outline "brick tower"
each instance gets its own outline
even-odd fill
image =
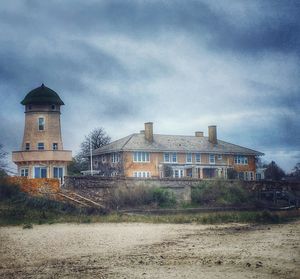
[[[26,95],[21,104],[25,106],[25,125],[21,151],[14,151],[12,155],[13,161],[18,167],[18,174],[21,176],[26,176],[29,178],[59,178],[61,181],[67,173],[67,165],[72,159],[72,151],[63,150],[63,144],[61,134],[60,113],[60,107],[64,104],[57,93],[43,84],[41,86],[31,91]]]

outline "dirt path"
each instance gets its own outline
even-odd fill
[[[266,226],[259,226],[235,224],[214,226],[198,225],[142,224],[63,224],[34,226],[34,228],[25,230],[20,227],[0,227],[0,278],[148,278],[239,278],[300,278],[300,221],[291,224]]]

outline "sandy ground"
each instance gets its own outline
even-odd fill
[[[225,225],[186,225],[158,224],[63,224],[34,226],[34,229],[22,229],[22,227],[0,227],[0,278],[148,278],[239,278],[300,278],[300,221],[294,223],[279,225],[259,226],[235,224]]]

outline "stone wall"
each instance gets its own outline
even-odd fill
[[[161,188],[168,189],[174,193],[178,201],[191,201],[191,187],[197,185],[199,182],[199,180],[189,179],[165,179],[153,178],[149,179],[135,178],[110,177],[88,176],[72,176],[68,177],[65,177],[65,182],[63,188],[78,192],[95,200],[99,200],[109,194],[112,189],[120,187],[157,187]]]
[[[17,185],[19,186],[22,191],[32,195],[39,195],[43,193],[55,193],[59,192],[60,188],[60,183],[58,179],[42,178],[30,179],[26,177],[21,177],[15,176],[17,177],[6,177],[2,179],[3,182],[8,184]]]

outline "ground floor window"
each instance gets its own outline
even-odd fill
[[[47,167],[34,167],[34,178],[47,178]]]
[[[29,173],[29,169],[27,168],[22,168],[20,171],[20,175],[24,177],[28,177]]]
[[[213,178],[217,176],[216,170],[217,171],[215,168],[203,168],[203,178]]]
[[[151,173],[148,171],[135,171],[134,173],[133,171],[133,176],[136,177],[143,178],[147,178],[151,177]]]
[[[53,167],[53,177],[56,178],[62,178],[63,176],[63,167]]]
[[[182,169],[174,169],[173,172],[173,177],[176,178],[182,178],[184,175],[184,170]]]

